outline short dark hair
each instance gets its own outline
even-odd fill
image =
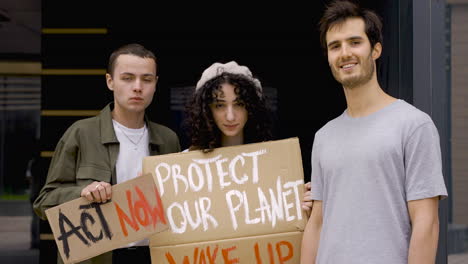
[[[266,99],[254,82],[249,78],[241,74],[236,74],[225,72],[220,75],[206,82],[201,88],[196,90],[186,107],[187,118],[183,124],[187,130],[191,143],[191,150],[196,149],[208,152],[215,148],[221,147],[221,137],[222,133],[215,123],[213,115],[210,106],[217,98],[218,94],[222,92],[222,84],[228,83],[235,87],[235,93],[240,100],[244,103],[248,114],[248,119],[244,129],[244,144],[272,140],[272,123],[271,114],[266,104]]]
[[[348,0],[333,0],[326,8],[322,17],[319,22],[320,40],[322,47],[325,51],[327,50],[326,35],[329,29],[344,22],[347,18],[360,18],[364,20],[365,26],[365,32],[370,42],[372,49],[377,42],[383,44],[382,27],[381,18],[373,11],[359,7],[358,5]]]
[[[135,43],[131,43],[133,44],[127,44],[113,51],[109,58],[107,73],[109,73],[112,77],[115,68],[115,64],[117,59],[120,55],[127,54],[132,55],[143,58],[150,58],[154,60],[154,61],[156,65],[156,57],[153,52],[147,49],[143,46],[139,44]]]

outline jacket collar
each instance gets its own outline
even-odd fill
[[[99,114],[100,121],[101,139],[101,144],[115,143],[119,143],[115,133],[112,120],[112,116],[111,112],[114,107],[114,103],[109,103]],[[146,115],[145,116],[145,122],[147,126],[149,138],[149,145],[162,145],[165,143],[157,132],[154,126],[151,125]]]
[[[112,116],[111,112],[113,108],[113,103],[109,103],[100,113],[98,116],[100,120],[101,139],[101,143],[103,144],[112,143],[119,143],[119,142],[115,134],[112,121]]]

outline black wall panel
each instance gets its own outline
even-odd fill
[[[42,77],[42,85],[43,89],[42,94],[42,109],[53,110],[62,110],[66,109],[85,110],[101,109],[107,104],[105,103],[113,100],[112,93],[107,87],[105,77],[104,75],[57,75],[55,76],[47,75]]]

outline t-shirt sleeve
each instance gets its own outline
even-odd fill
[[[311,157],[311,196],[312,200],[323,200],[323,179],[322,170],[320,164],[319,154],[320,150],[319,149],[320,147],[318,135],[316,133],[314,140]]]
[[[406,178],[406,197],[407,201],[417,200],[439,196],[442,199],[447,197],[447,192],[442,172],[442,166],[440,144],[438,132],[433,122],[429,121],[416,128],[410,136],[405,144],[404,155]]]

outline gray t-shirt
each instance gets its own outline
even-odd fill
[[[442,173],[440,146],[438,132],[429,116],[402,100],[398,100],[368,116],[356,118],[350,117],[346,111],[340,116],[328,123],[316,133],[312,153],[312,199],[323,201],[323,222],[316,264],[364,264],[368,263],[391,264],[407,263],[411,228],[407,202],[415,200],[439,196],[446,197],[447,193]]]

